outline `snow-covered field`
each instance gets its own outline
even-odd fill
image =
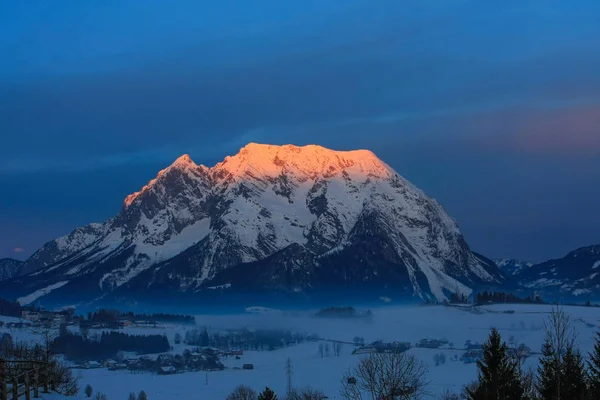
[[[214,330],[237,328],[284,328],[300,332],[317,333],[321,338],[351,342],[355,336],[363,336],[368,343],[376,340],[417,342],[423,338],[446,339],[457,348],[463,348],[466,340],[480,343],[486,340],[491,327],[497,327],[506,342],[512,337],[515,342],[525,344],[537,352],[543,340],[543,324],[551,306],[537,305],[493,305],[481,308],[481,313],[440,306],[391,307],[374,310],[373,321],[330,320],[316,319],[304,313],[295,315],[273,313],[220,316],[197,316],[198,325]],[[338,394],[342,375],[349,368],[355,366],[360,356],[350,354],[355,347],[345,343],[341,356],[321,358],[318,353],[318,343],[308,343],[273,351],[247,351],[240,360],[222,359],[227,369],[217,372],[195,372],[166,376],[147,374],[132,374],[126,371],[90,370],[74,370],[81,379],[81,388],[90,383],[95,390],[106,393],[109,400],[126,398],[128,393],[145,390],[151,400],[174,399],[223,399],[236,385],[245,384],[261,391],[266,385],[283,395],[286,386],[285,363],[289,356],[293,365],[293,385],[300,387],[309,385],[323,390],[330,399],[340,398]],[[414,348],[409,351],[429,366],[429,390],[435,399],[447,389],[457,392],[467,383],[476,377],[476,365],[451,360],[454,355],[461,356],[464,350]],[[578,336],[578,343],[584,355],[593,348],[593,334],[600,328],[600,308],[565,307],[565,311],[572,317]],[[170,338],[179,330],[182,334],[186,328],[165,327],[152,329],[153,333],[166,333]],[[447,359],[445,364],[434,366],[433,355],[444,351]],[[537,366],[537,355],[526,360],[525,368]],[[245,363],[254,363],[254,370],[233,369]],[[512,314],[502,312],[507,310],[515,310]],[[182,349],[179,345],[175,350],[180,353]]]

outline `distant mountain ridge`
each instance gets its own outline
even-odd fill
[[[563,258],[547,261],[521,270],[513,277],[525,290],[535,290],[544,294],[548,300],[585,298],[600,299],[600,245],[595,245],[580,248],[567,254]]]
[[[18,260],[10,258],[0,259],[0,281],[6,280],[21,274],[24,263]]]
[[[528,268],[535,264],[528,262],[520,260],[504,258],[506,259],[502,259],[494,260],[495,264],[499,267],[499,269],[508,275],[516,275],[523,271],[523,270]]]
[[[368,150],[336,151],[317,146],[276,146],[251,143],[232,156],[210,168],[195,164],[187,154],[179,158],[140,190],[126,197],[121,212],[106,222],[78,228],[70,234],[47,243],[23,263],[23,274],[1,285],[0,289],[17,297],[64,304],[152,300],[181,297],[190,299],[265,294],[306,299],[324,293],[370,293],[375,299],[382,295],[393,298],[408,297],[446,299],[451,292],[471,293],[474,288],[502,285],[506,280],[494,262],[470,251],[456,223],[439,204],[400,176]]]

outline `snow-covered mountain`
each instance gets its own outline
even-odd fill
[[[43,293],[42,300],[64,303],[114,299],[155,299],[182,295],[193,297],[232,293],[276,293],[303,296],[324,292],[367,293],[372,290],[393,298],[408,296],[446,298],[449,292],[470,293],[475,286],[500,284],[504,278],[495,263],[470,251],[455,221],[449,217],[439,204],[403,178],[368,150],[334,151],[318,146],[276,146],[251,143],[211,168],[196,164],[185,154],[138,191],[126,197],[120,214],[101,224],[91,224],[46,244],[23,264],[24,275],[10,282],[14,297]]]
[[[521,271],[530,267],[534,264],[532,263],[520,260],[506,258],[504,259],[499,259],[494,261],[501,271],[508,275],[518,275]]]
[[[569,253],[563,258],[547,261],[522,270],[514,277],[524,289],[540,291],[549,302],[559,299],[586,298],[600,299],[600,244],[581,248]]]
[[[23,262],[21,261],[9,258],[0,259],[0,281],[5,280],[11,278],[20,274],[23,266]]]

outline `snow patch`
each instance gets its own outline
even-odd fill
[[[207,287],[206,289],[212,290],[227,289],[231,287],[231,285],[230,283],[226,283],[226,284],[214,286]]]
[[[592,292],[588,289],[577,289],[573,291],[573,295],[576,296],[578,296],[591,293]]]
[[[28,305],[32,303],[38,299],[46,295],[55,290],[60,288],[68,283],[70,281],[61,281],[38,290],[26,296],[17,298],[17,302],[21,305]]]

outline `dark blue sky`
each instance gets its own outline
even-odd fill
[[[440,202],[458,220],[472,248],[491,257],[515,257],[536,261],[559,256],[574,248],[600,241],[600,1],[485,1],[391,0],[215,1],[38,1],[0,3],[0,256],[24,258],[45,242],[83,224],[107,219],[118,212],[125,195],[136,190],[182,153],[189,153],[196,162],[211,165],[249,142],[319,144],[337,149],[368,148]]]

